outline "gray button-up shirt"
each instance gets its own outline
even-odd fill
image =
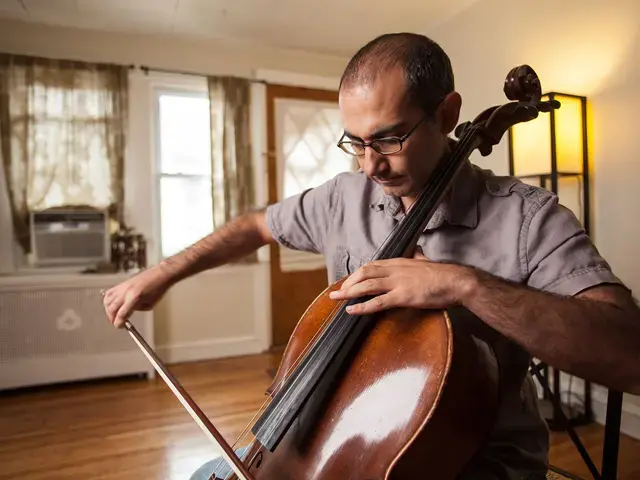
[[[476,267],[500,277],[538,289],[563,295],[574,295],[587,288],[602,283],[620,283],[605,260],[601,257],[573,213],[558,203],[558,197],[546,190],[525,184],[512,177],[500,177],[467,162],[462,168],[447,198],[438,208],[418,242],[426,257],[434,261],[450,261]],[[330,283],[349,274],[369,261],[404,214],[399,199],[386,195],[378,184],[359,171],[340,174],[328,182],[267,208],[267,222],[276,241],[290,248],[320,253],[325,255]],[[504,370],[499,418],[489,442],[474,461],[469,479],[501,478],[516,479],[526,478],[525,472],[545,471],[548,447],[548,429],[538,410],[536,388],[527,372],[531,357],[519,347],[501,335],[487,339]]]

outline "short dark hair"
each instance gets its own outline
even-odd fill
[[[412,33],[391,33],[379,36],[362,47],[351,59],[342,75],[340,83],[340,89],[362,83],[371,85],[381,73],[399,65],[404,70],[408,85],[408,93],[413,101],[429,116],[433,116],[440,102],[455,88],[453,71],[449,57],[437,43],[424,35]]]

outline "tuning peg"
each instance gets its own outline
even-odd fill
[[[544,112],[549,112],[554,109],[559,109],[561,105],[560,101],[553,99],[555,100],[543,101],[538,103],[536,107],[539,111]]]

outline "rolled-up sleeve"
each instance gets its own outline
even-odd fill
[[[301,193],[290,197],[278,203],[268,206],[266,210],[266,222],[274,238],[281,244],[291,249],[307,251],[315,253],[324,253],[326,238],[330,229],[331,220],[335,206],[335,201],[337,177],[312,189],[308,189]]]
[[[572,296],[583,290],[601,284],[610,283],[623,285],[604,258],[601,256],[582,226],[572,211],[560,204],[556,195],[548,195],[531,209],[525,220],[522,237],[525,241],[524,263],[528,272],[528,285],[534,288],[562,295]]]

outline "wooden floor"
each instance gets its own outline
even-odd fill
[[[153,380],[131,378],[43,388],[0,394],[0,479],[38,480],[43,479],[186,480],[200,464],[217,455],[217,449],[206,438],[160,378]],[[175,365],[170,369],[227,440],[233,442],[265,400],[263,393],[271,381],[267,371],[276,366],[277,358],[268,354],[248,357]],[[566,435],[553,434],[551,458],[555,464],[585,478],[589,478],[573,445]],[[640,479],[640,442],[624,436],[621,441],[620,480]],[[582,439],[598,463],[601,457],[602,429],[598,424],[578,430]]]

